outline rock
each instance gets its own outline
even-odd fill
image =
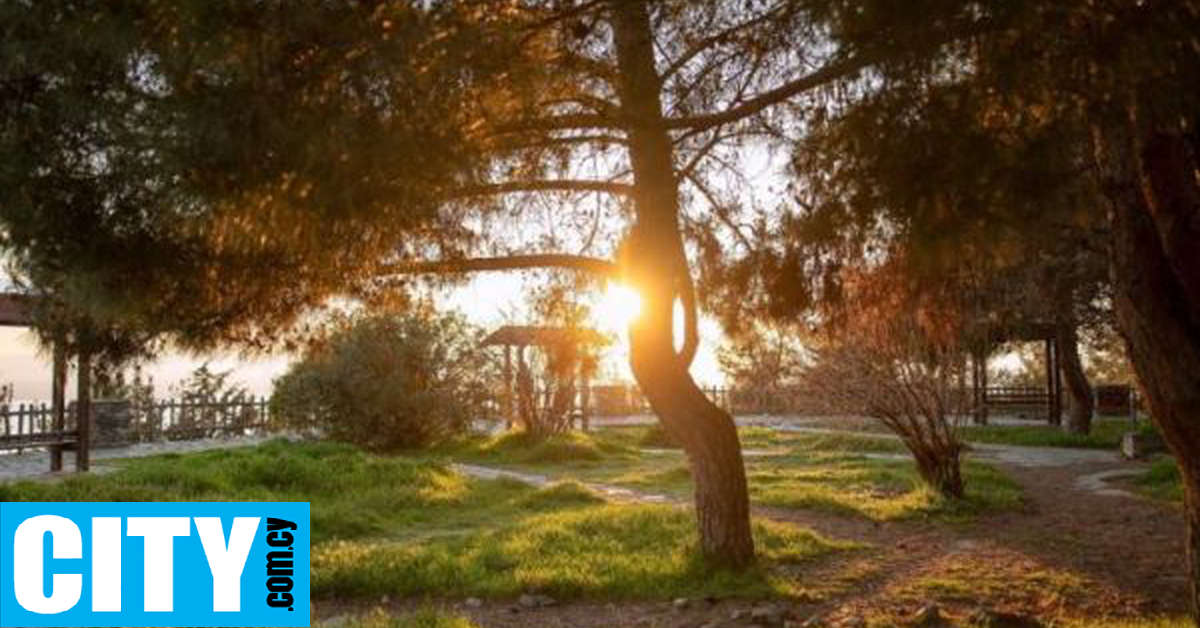
[[[1044,628],[1044,624],[1035,618],[1027,616],[1004,612],[993,611],[986,609],[977,609],[969,618],[967,624],[973,628]]]
[[[690,599],[682,597],[673,600],[672,605],[675,610],[683,610],[688,608],[691,604]]]
[[[749,614],[749,611],[745,609],[735,609],[730,615],[730,620],[736,622],[746,618]]]
[[[385,594],[381,596],[380,600],[380,604],[383,605],[388,605],[390,602],[390,596]]]
[[[339,628],[350,622],[350,617],[347,615],[341,614],[343,615],[336,615],[319,622],[319,626],[326,628]]]
[[[470,597],[465,600],[465,605],[469,608],[478,608],[482,607],[483,603],[481,599],[474,597]]]
[[[755,625],[771,627],[778,626],[782,626],[786,617],[786,610],[781,606],[769,604],[765,604],[754,608],[750,613],[750,619]]]
[[[1128,432],[1123,435],[1120,448],[1123,455],[1128,459],[1142,459],[1156,453],[1166,453],[1166,447],[1162,438],[1155,433]]]
[[[928,627],[941,625],[943,621],[940,611],[936,604],[928,604],[917,611],[909,621],[908,623],[913,626],[917,626]]]
[[[535,608],[539,608],[551,606],[556,603],[554,599],[548,596],[535,594],[522,594],[518,600],[518,604],[522,607],[530,609]]]

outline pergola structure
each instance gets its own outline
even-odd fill
[[[985,325],[982,339],[977,337],[972,346],[973,420],[978,424],[986,424],[991,408],[1003,409],[1044,407],[1048,423],[1061,425],[1063,386],[1055,330],[1052,325],[1037,323],[1003,325]],[[1045,355],[1045,389],[988,388],[987,362],[994,346],[1009,342],[1035,342],[1043,344]]]
[[[548,347],[568,345],[577,346],[598,346],[606,342],[603,335],[593,329],[532,326],[504,326],[489,334],[482,343],[485,347],[499,346],[504,348],[503,376],[505,393],[501,398],[501,412],[509,426],[513,423],[517,409],[511,402],[517,396],[517,383],[530,377],[527,349],[531,347],[544,349]],[[586,430],[589,424],[590,412],[588,375],[581,366],[576,376],[580,379],[578,410],[581,427]],[[514,357],[517,370],[514,374]]]
[[[50,452],[51,472],[58,472],[63,470],[63,451],[73,449],[76,454],[76,471],[88,471],[90,464],[91,421],[90,402],[90,360],[88,356],[79,356],[77,381],[79,388],[78,399],[76,403],[77,421],[76,431],[66,430],[66,413],[65,392],[69,363],[65,343],[59,342],[54,345],[53,355],[51,405],[52,431],[38,439],[34,444],[47,446]],[[19,293],[0,293],[0,327],[29,327],[33,325],[33,306],[35,297]],[[19,444],[26,445],[23,439]]]

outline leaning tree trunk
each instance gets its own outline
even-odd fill
[[[1059,365],[1071,400],[1071,405],[1067,428],[1073,434],[1089,434],[1091,430],[1094,407],[1092,389],[1085,372],[1080,358],[1077,327],[1072,320],[1061,320],[1056,323],[1055,331]]]
[[[746,478],[738,437],[732,417],[709,400],[688,374],[688,359],[676,353],[673,326],[675,297],[691,285],[679,225],[678,185],[674,172],[670,139],[663,121],[659,77],[655,68],[651,26],[645,1],[634,0],[613,5],[619,74],[619,89],[634,180],[634,206],[637,219],[622,252],[623,271],[642,297],[642,312],[630,329],[632,371],[649,403],[670,436],[686,451],[692,472],[702,554],[715,563],[739,568],[754,561]]]
[[[1145,391],[1153,422],[1157,425],[1181,469],[1184,486],[1192,613],[1200,620],[1200,245],[1200,195],[1195,176],[1198,158],[1180,131],[1150,129],[1136,118],[1131,106],[1117,124],[1105,121],[1094,126],[1093,133],[1098,167],[1108,200],[1113,229],[1112,266],[1115,311],[1132,362]]]

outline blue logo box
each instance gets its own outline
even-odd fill
[[[139,503],[128,502],[28,503],[0,503],[0,627],[227,627],[298,627],[310,624],[310,515],[308,503]]]

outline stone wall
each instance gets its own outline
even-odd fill
[[[135,427],[133,405],[127,400],[96,400],[92,402],[93,420],[93,446],[98,447],[116,447],[130,444],[135,441]]]

